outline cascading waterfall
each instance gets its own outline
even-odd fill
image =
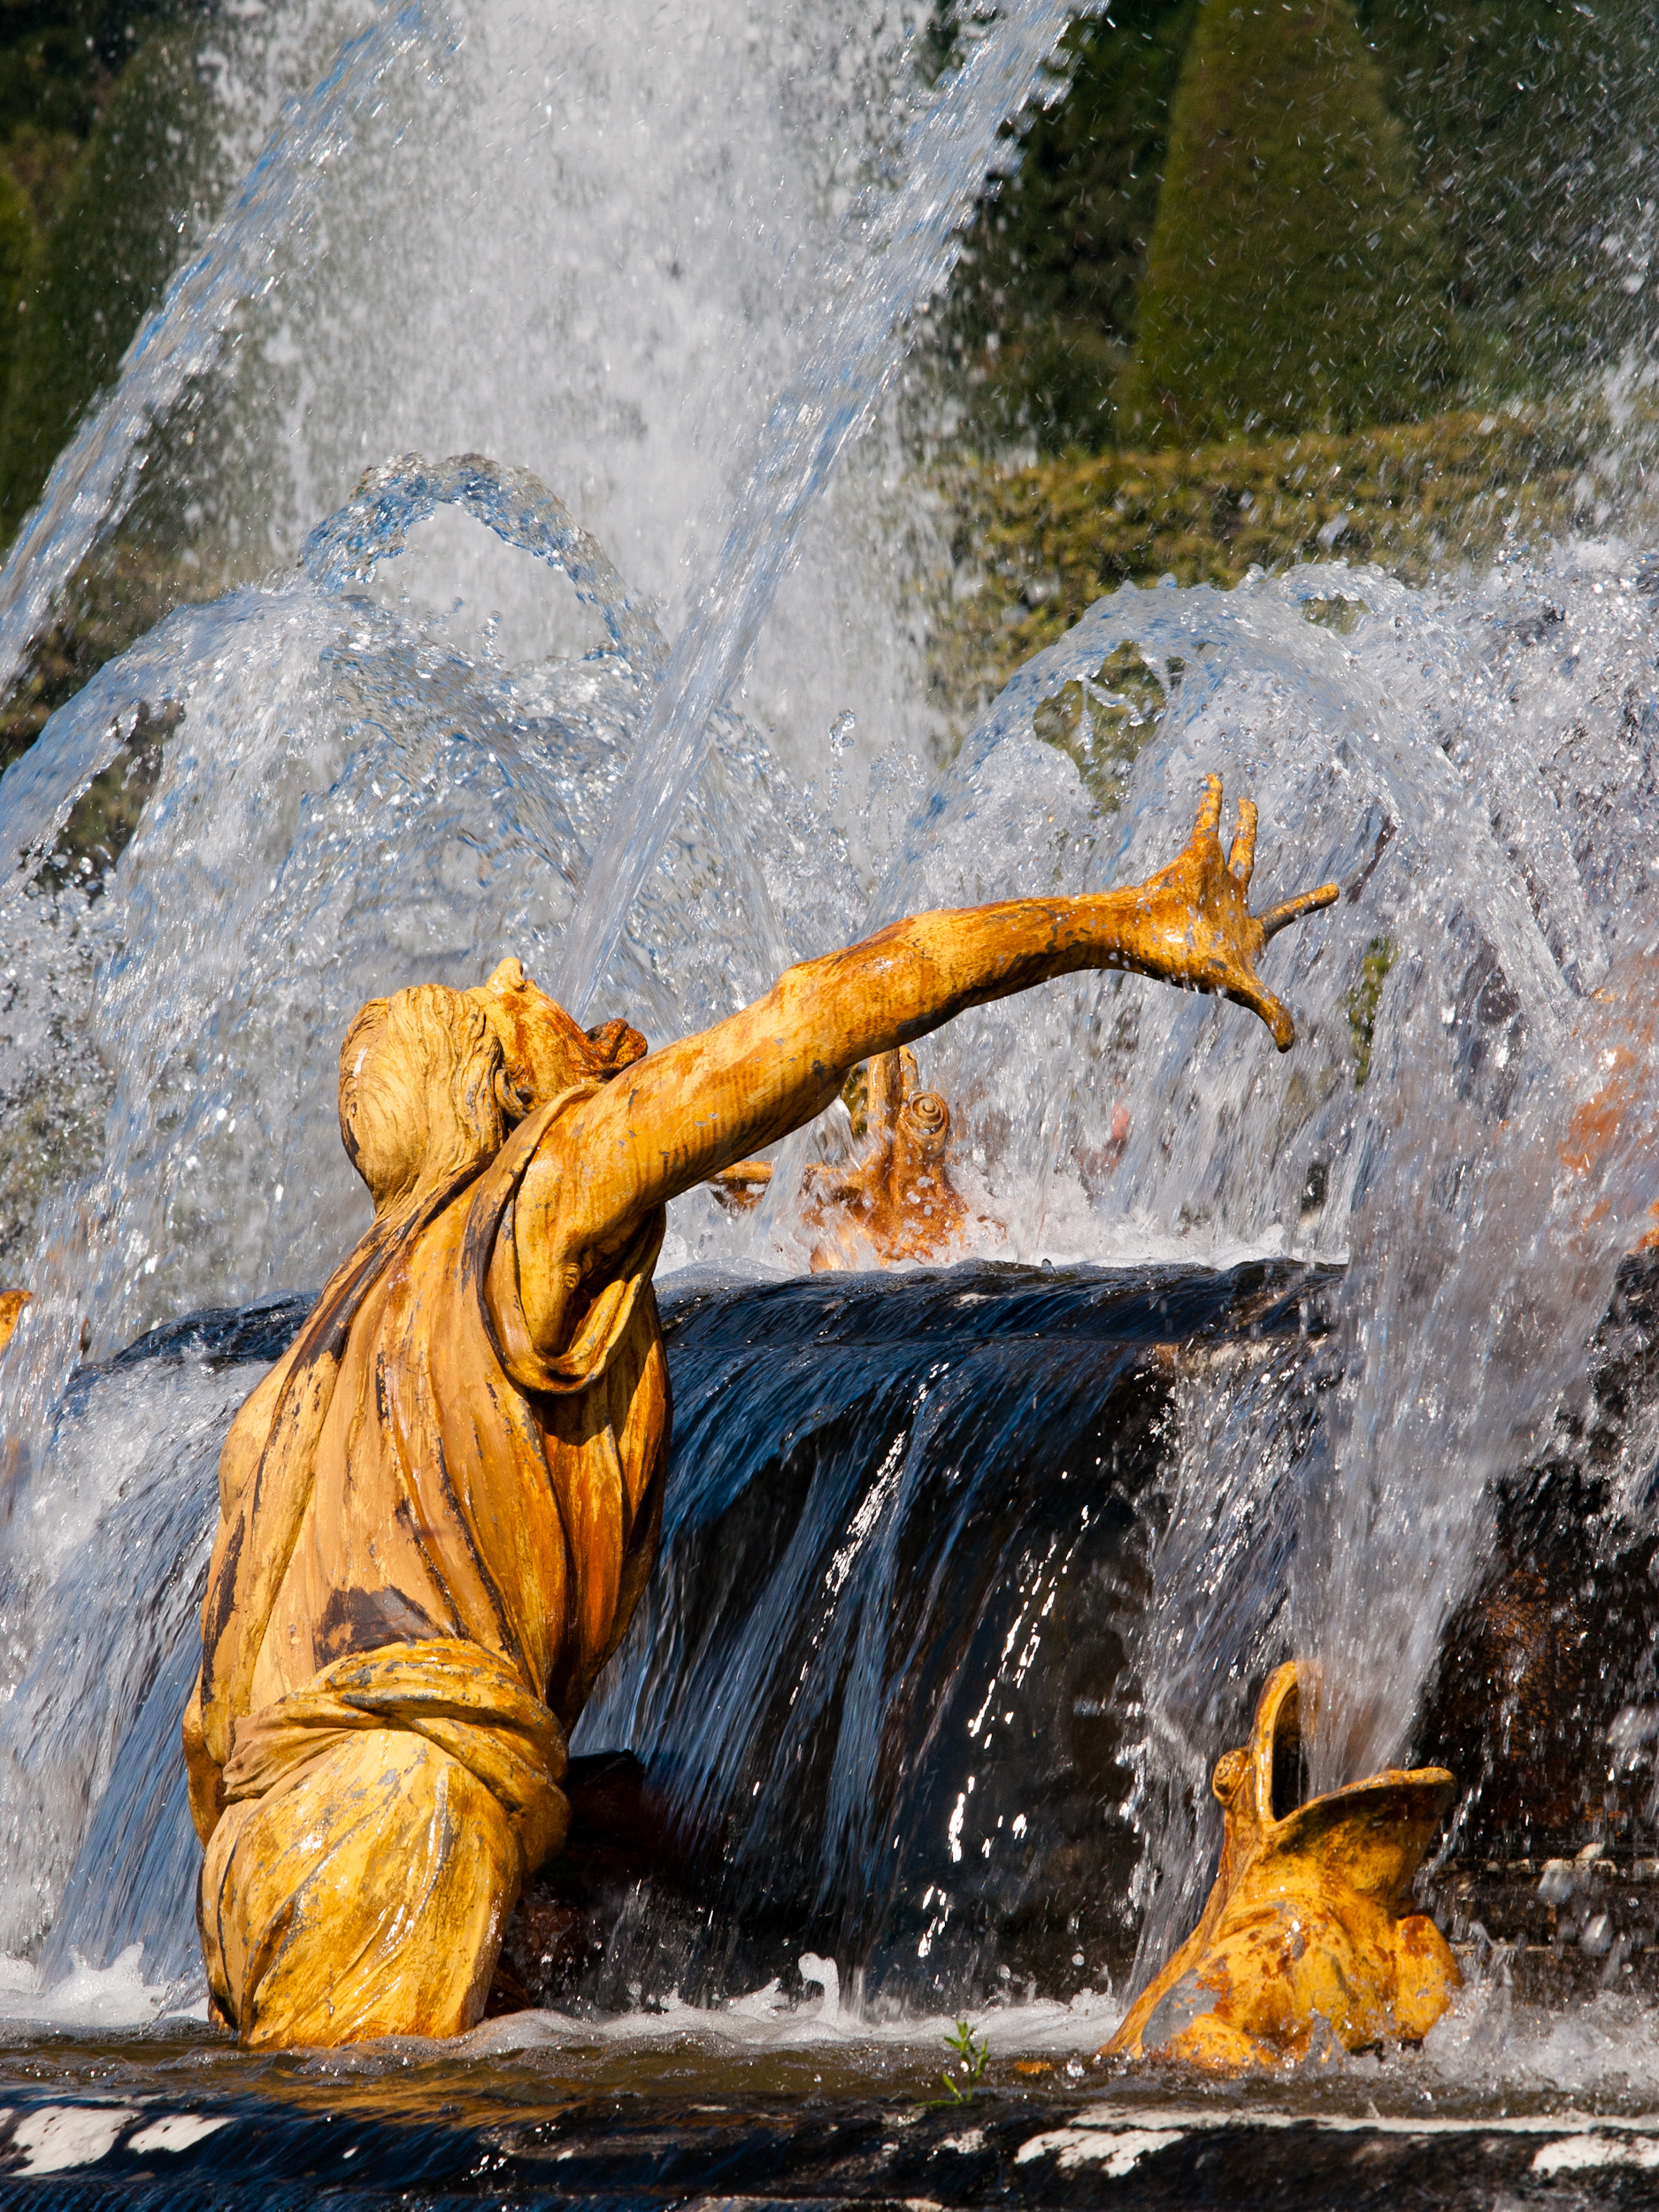
[[[1633,842],[1617,866],[1597,840],[1598,879],[1517,863],[1494,831],[1446,718],[1503,673],[1514,720],[1492,741],[1539,749],[1563,703],[1557,654],[1580,669],[1565,741],[1583,751],[1601,739],[1586,697],[1626,702],[1652,618],[1629,562],[1592,548],[1541,575],[1515,567],[1471,595],[1412,594],[1379,575],[1325,569],[1233,593],[1120,593],[1010,688],[912,822],[874,911],[974,896],[992,865],[1006,890],[1123,879],[1168,855],[1210,764],[1261,797],[1265,895],[1329,870],[1360,893],[1269,971],[1299,1010],[1303,1041],[1280,1062],[1237,1012],[1109,977],[971,1015],[925,1046],[930,1078],[950,1092],[997,1253],[1076,1260],[1232,1258],[1249,1251],[1362,1258],[1367,1302],[1336,1299],[1327,1358],[1348,1378],[1311,1439],[1297,1405],[1195,1373],[1175,1409],[1187,1433],[1167,1532],[1118,1575],[1132,1620],[1140,1571],[1153,1592],[1131,1655],[1156,1740],[1126,1758],[1171,1799],[1125,1796],[1154,1866],[1190,1867],[1183,1761],[1200,1782],[1267,1655],[1290,1634],[1372,1690],[1363,1717],[1383,1756],[1402,1743],[1441,1620],[1478,1556],[1484,1479],[1547,1417],[1655,1193],[1638,1121],[1594,1161],[1573,1166],[1572,1113],[1604,1080],[1609,1001],[1573,995],[1549,946],[1568,928],[1591,979],[1640,952],[1621,890],[1648,836],[1640,784],[1622,773],[1617,803]],[[194,658],[211,642],[219,706],[186,704],[165,781],[123,864],[126,921],[147,951],[104,985],[132,1071],[108,1171],[133,1240],[111,1265],[114,1343],[156,1312],[317,1280],[339,1243],[349,1188],[316,1073],[357,998],[411,972],[469,976],[479,943],[552,945],[640,710],[640,680],[621,656],[489,677],[359,597],[320,595],[313,581],[174,621],[163,639]],[[124,1665],[78,1638],[72,1679],[121,1682],[99,1731],[46,1729],[65,1691],[65,1640],[49,1624],[73,1617],[98,1558],[134,1551],[122,1470],[74,1442],[85,1401],[61,1417],[48,1545],[37,1519],[18,1595],[41,1635],[5,1717],[39,1887],[11,1892],[14,1945],[47,1913],[150,1681],[165,1682],[210,1523],[210,1446],[170,1477],[134,1433],[170,1560],[146,1646],[123,1630]],[[583,1740],[633,1740],[673,1771],[675,1801],[695,1826],[745,1773],[759,1791],[747,1850],[766,1858],[792,1802],[782,1748],[728,1744],[672,1657],[685,1629],[667,1599],[643,1619]],[[649,1026],[716,1010],[754,947],[726,915],[735,878],[717,807],[688,823],[632,958]],[[1105,813],[1065,756],[1033,738],[1033,712],[1131,641],[1166,701]],[[361,573],[371,514],[390,544],[437,485],[466,493],[545,557],[562,525],[556,508],[470,465],[386,481],[316,541],[321,572]],[[846,891],[800,798],[757,750],[741,800],[767,852],[797,856],[776,886],[796,926],[832,942]],[[844,1663],[863,1583],[787,1575],[738,1635],[739,1651],[822,1650],[825,1682],[805,1677],[808,1716]],[[880,1455],[811,1504],[794,1542],[879,1559],[925,1509],[926,1494],[881,1483]],[[830,1806],[865,1802],[860,1761],[897,1725],[905,1675],[879,1669],[823,1782]],[[679,1258],[790,1265],[789,1233],[744,1232],[696,1196],[675,1209]],[[1407,1412],[1451,1377],[1463,1452],[1426,1465]],[[738,1497],[797,1423],[768,1408],[729,1435]],[[1365,1263],[1425,1204],[1436,1233],[1417,1275]],[[1356,1086],[1357,997],[1381,941],[1394,956],[1370,1010],[1368,1077]],[[222,846],[246,863],[250,789],[270,859],[222,869],[209,909],[201,862]],[[294,654],[296,691],[252,716],[275,639]],[[1340,644],[1304,612],[1335,595],[1368,609]],[[1508,1357],[1498,1333],[1511,1305],[1547,1339]],[[1315,1540],[1345,1594],[1345,1617],[1303,1565]],[[1408,1624],[1408,1646],[1335,1631],[1345,1620]],[[972,1399],[956,1465],[993,1447]],[[88,1304],[83,1249],[61,1293],[70,1317]],[[1542,593],[1564,611],[1540,641],[1525,641]],[[1133,1737],[1124,1679],[1103,1700],[1121,1739]],[[1409,687],[1426,658],[1439,677],[1432,720]],[[187,900],[204,926],[157,959]],[[1124,1102],[1132,1127],[1113,1170],[1101,1164]],[[111,1379],[130,1392],[173,1371],[142,1365]],[[284,769],[300,718],[318,751]],[[177,1809],[153,1842],[175,1864]],[[827,1607],[818,1628],[783,1624],[810,1603]],[[205,944],[227,946],[222,970],[202,975]],[[841,1385],[807,1378],[827,1412]],[[994,1617],[993,1588],[964,1617]],[[181,1063],[176,1021],[198,1036]]]
[[[118,1344],[147,1315],[194,1301],[174,1268],[191,1273],[196,1296],[237,1293],[275,1270],[317,1273],[352,1205],[348,1186],[305,1167],[319,1094],[267,1094],[271,1118],[229,1104],[254,1068],[310,1067],[345,997],[390,986],[411,956],[434,969],[470,956],[464,945],[511,937],[544,974],[568,915],[560,900],[622,775],[637,703],[654,691],[661,641],[649,616],[549,496],[482,467],[457,463],[434,480],[416,463],[312,539],[298,585],[183,611],[102,677],[8,778],[1,798],[10,844],[38,860],[74,796],[159,703],[189,725],[150,819],[161,842],[129,851],[121,918],[77,916],[104,949],[98,1006],[118,1076],[97,1199],[71,1192],[48,1207],[31,1278],[37,1301],[11,1373],[9,1465],[19,1486],[42,1475],[63,1374],[76,1348]],[[492,707],[464,695],[470,665],[349,594],[343,615],[330,604],[340,587],[401,547],[411,518],[445,501],[473,508],[503,535],[553,560],[611,616],[612,653],[536,678],[501,671]],[[988,36],[915,142],[887,254],[849,273],[844,363],[821,353],[820,370],[862,376],[861,409],[892,362],[891,326],[935,278],[1002,116],[1062,26],[1059,14],[1026,8]],[[705,979],[679,968],[672,990],[631,949],[622,978],[652,1027],[680,1026],[757,988],[778,958],[768,946],[757,974],[752,934],[767,888],[749,849],[807,848],[785,825],[793,800],[755,739],[736,732],[680,852],[680,872],[707,909]],[[167,393],[144,381],[160,333],[190,331],[195,293],[183,287],[134,349],[89,453],[115,485],[135,426],[157,414]],[[196,273],[214,302],[234,297],[245,248],[273,211],[258,196],[258,173]],[[857,411],[818,457],[770,559],[759,510],[749,525],[770,589]],[[264,158],[266,172],[292,167],[338,112],[350,63],[319,88],[301,123]],[[793,923],[827,941],[846,888],[831,875],[793,903]],[[365,810],[381,821],[379,882],[339,858]],[[497,824],[481,849],[470,818],[446,840],[443,795],[465,790]],[[152,945],[140,915],[192,917]],[[37,1583],[41,1562],[32,1551],[14,1563],[19,1595]],[[317,1255],[294,1236],[285,1205],[309,1217]],[[772,833],[764,818],[769,779],[786,810]],[[58,566],[76,558],[100,517],[88,503],[86,526]],[[52,511],[85,469],[71,455]],[[204,1207],[184,1194],[207,1161]],[[497,910],[468,916],[473,889]],[[109,1499],[78,1501],[93,1521]]]
[[[635,1747],[680,1832],[730,1844],[731,1911],[795,1910],[895,2002],[1055,1975],[1100,1994],[1177,1932],[1203,1876],[1203,1783],[1269,1661],[1293,1647],[1324,1664],[1313,1770],[1329,1783],[1402,1754],[1445,1623],[1480,1563],[1490,1482],[1538,1448],[1659,1191],[1645,1084],[1648,870],[1659,843],[1652,592],[1635,546],[1573,543],[1424,588],[1333,562],[1216,590],[1121,590],[1019,673],[860,870],[801,765],[807,741],[730,698],[795,551],[794,635],[880,597],[805,526],[902,351],[903,320],[939,279],[1005,105],[1029,91],[1061,19],[1035,0],[987,31],[960,75],[915,104],[901,180],[855,230],[821,325],[710,319],[700,360],[761,358],[782,398],[763,425],[703,422],[663,565],[643,581],[628,557],[652,503],[547,470],[590,440],[596,478],[672,445],[684,419],[603,424],[589,404],[497,458],[391,462],[311,532],[296,572],[174,615],[86,687],[0,786],[7,848],[41,852],[84,782],[169,712],[157,786],[101,898],[35,889],[5,956],[23,1010],[89,961],[92,1029],[112,1086],[98,1160],[42,1208],[28,1319],[0,1362],[12,1513],[0,1563],[8,1700],[0,1716],[0,1946],[63,1966],[142,1936],[156,1974],[190,1970],[179,1889],[192,1860],[171,1755],[224,1422],[366,1212],[334,1133],[334,1051],[357,1004],[411,979],[472,982],[508,949],[662,1037],[710,1020],[764,988],[776,965],[915,908],[1132,880],[1179,849],[1207,771],[1261,806],[1258,904],[1333,875],[1345,896],[1265,957],[1301,1033],[1283,1060],[1241,1011],[1113,977],[1080,979],[964,1018],[919,1048],[925,1076],[950,1099],[985,1271],[922,1290],[807,1286],[787,1170],[763,1215],[734,1222],[698,1193],[675,1205],[663,1269],[679,1281],[681,1458],[663,1578],[583,1731],[587,1747]],[[605,633],[595,650],[549,657],[392,596],[393,557],[461,513],[506,547],[520,611],[561,572]],[[788,174],[790,234],[728,276],[734,298],[774,268],[797,302],[826,265],[824,195],[805,158]],[[105,458],[163,402],[142,342],[111,403]],[[738,513],[671,649],[702,521],[735,474]],[[696,1940],[684,1970],[704,1994],[728,1994],[768,1958]],[[1028,1936],[1045,1885],[1095,1879],[1097,1919]],[[51,537],[76,495],[63,475],[40,589],[77,560],[110,502],[88,491],[82,535]],[[347,419],[293,434],[293,483],[352,449]],[[726,1538],[769,1563],[722,1615],[710,1600]],[[183,280],[157,329],[212,342]],[[262,1301],[252,1318],[219,1317],[114,1358],[148,1327]],[[546,311],[586,366],[605,351],[558,299]],[[741,27],[719,18],[701,83],[719,85]],[[867,19],[858,50],[902,81],[885,23]],[[401,447],[430,396],[385,400]],[[499,389],[481,407],[492,433],[518,426]],[[809,1763],[816,1826],[800,1832],[798,1775]],[[837,1108],[808,1147],[845,1147]]]

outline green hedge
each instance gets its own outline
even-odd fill
[[[201,220],[212,192],[218,143],[211,103],[196,65],[199,32],[185,25],[156,35],[124,73],[65,183],[58,215],[35,253],[23,289],[15,355],[0,427],[0,524],[12,532],[38,495],[58,451],[89,403],[111,381],[143,315],[160,296],[194,225]]]
[[[19,317],[23,291],[36,245],[35,225],[27,196],[7,171],[0,168],[0,393],[7,390],[19,357],[21,329]]]
[[[4,0],[0,6],[0,142],[24,132],[86,138],[112,82],[158,18],[191,4],[204,13],[214,0]]]
[[[1356,126],[1379,163],[1385,213],[1407,213],[1433,266],[1426,305],[1406,329],[1404,385],[1363,411],[1385,420],[1421,413],[1425,382],[1433,408],[1513,396],[1542,398],[1586,370],[1650,353],[1654,325],[1644,220],[1659,173],[1651,122],[1659,53],[1659,13],[1647,0],[1358,0],[1359,44],[1345,0],[1326,58],[1353,92],[1290,150],[1299,165],[1352,156]],[[1125,364],[1135,339],[1169,139],[1171,100],[1196,22],[1213,45],[1229,27],[1261,43],[1268,65],[1233,103],[1218,102],[1215,147],[1239,157],[1241,124],[1283,115],[1288,12],[1279,1],[1148,0],[1111,0],[1110,10],[1077,25],[1065,43],[1071,89],[1025,129],[1018,173],[985,203],[935,326],[946,388],[980,442],[1029,436],[1044,450],[1148,442],[1118,417]],[[1281,236],[1257,226],[1240,250],[1245,276],[1317,266],[1328,191],[1321,171],[1312,200],[1294,175]],[[1329,412],[1317,377],[1307,388],[1314,415],[1276,418],[1286,427],[1317,427],[1353,418]],[[1454,343],[1458,400],[1414,338]],[[1226,311],[1204,323],[1199,339],[1225,355],[1235,338]]]
[[[1118,432],[1142,443],[1303,428],[1343,432],[1373,422],[1416,419],[1442,404],[1453,369],[1451,319],[1440,235],[1417,191],[1410,148],[1385,101],[1380,67],[1361,36],[1351,0],[1203,0],[1172,106],[1168,157],[1141,300],[1138,346],[1123,386]]]
[[[1465,372],[1479,388],[1542,396],[1586,363],[1617,361],[1628,345],[1647,351],[1653,339],[1652,281],[1644,283],[1646,216],[1654,195],[1654,82],[1659,68],[1659,15],[1649,0],[1363,0],[1363,23],[1382,65],[1390,106],[1402,118],[1415,150],[1420,185],[1440,213],[1463,337]]]
[[[969,413],[978,434],[995,440],[1030,431],[1043,446],[1109,443],[1112,435],[1114,392],[1134,339],[1139,296],[1164,170],[1171,103],[1197,11],[1196,0],[1114,0],[1110,16],[1087,19],[1069,34],[1063,59],[1071,81],[1061,102],[1035,114],[1024,129],[1018,170],[981,207],[953,284],[947,332],[965,368]]]
[[[940,704],[957,729],[1033,653],[1055,641],[1095,599],[1127,581],[1234,584],[1254,566],[1277,571],[1308,559],[1373,561],[1410,579],[1568,525],[1591,489],[1592,429],[1531,410],[1494,414],[1455,412],[1421,425],[1253,443],[1234,441],[1192,450],[1071,456],[1013,470],[979,461],[941,472],[935,482],[954,555],[950,572],[929,580],[933,672]]]

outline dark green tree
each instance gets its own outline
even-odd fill
[[[1649,0],[1367,0],[1361,15],[1385,72],[1389,100],[1411,135],[1424,188],[1441,223],[1471,374],[1489,390],[1552,391],[1571,369],[1650,345],[1654,320],[1645,235],[1658,180],[1653,150],[1659,130],[1659,19]]]
[[[1170,107],[1197,0],[1114,0],[1108,12],[1075,27],[1060,58],[1070,80],[1063,100],[1029,119],[1023,132],[1017,170],[981,206],[953,291],[950,338],[969,375],[975,427],[995,439],[1030,431],[1047,447],[1110,442],[1113,388],[1133,343],[1138,296],[1162,179]]]
[[[1361,35],[1352,0],[1203,0],[1172,105],[1169,151],[1142,296],[1136,354],[1124,381],[1119,428],[1125,437],[1202,439],[1252,430],[1348,429],[1371,422],[1414,419],[1442,403],[1454,364],[1453,332],[1439,229],[1418,193],[1407,137],[1386,105],[1380,66]]]
[[[67,134],[82,140],[89,134],[111,82],[158,17],[168,11],[170,0],[0,0],[0,143],[23,127],[48,134]]]
[[[35,252],[22,292],[15,356],[0,427],[0,519],[12,531],[38,495],[58,452],[91,400],[110,383],[144,313],[156,302],[213,197],[218,150],[212,102],[196,64],[199,33],[183,25],[155,34],[122,74],[64,188],[59,211]]]
[[[35,246],[35,227],[27,196],[4,170],[0,168],[0,391],[6,388],[16,359],[20,328],[19,312],[23,288]]]

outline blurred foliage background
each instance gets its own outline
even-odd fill
[[[1106,11],[1074,27],[1061,58],[1055,104],[1025,125],[1018,173],[981,206],[943,323],[942,342],[979,441],[1029,440],[1041,452],[1425,419],[1441,405],[1548,397],[1575,372],[1611,363],[1648,335],[1645,245],[1624,234],[1651,176],[1659,13],[1643,0],[1109,0]]]
[[[1125,581],[1217,582],[1310,558],[1373,560],[1414,578],[1578,526],[1609,527],[1646,494],[1655,333],[1650,229],[1659,184],[1659,13],[1647,0],[1110,0],[1064,42],[1048,106],[1020,124],[1018,165],[980,204],[951,293],[933,319],[935,389],[946,401],[933,474],[943,549],[925,582],[936,697],[947,731],[959,731],[1018,664],[1101,594]],[[948,9],[938,43],[950,56],[957,18]]]
[[[1019,659],[1100,592],[1125,580],[1233,581],[1249,567],[1346,554],[1419,573],[1578,521],[1605,525],[1623,497],[1653,340],[1647,221],[1659,191],[1659,12],[1649,0],[1111,0],[1074,26],[1056,61],[1050,104],[1020,120],[1013,174],[985,193],[949,291],[919,328],[910,384],[919,472],[907,488],[919,596],[945,742]],[[214,0],[0,0],[0,541],[9,541],[42,488],[52,462],[231,185],[219,148]],[[84,574],[0,713],[0,767],[30,741],[54,706],[177,598],[223,580],[211,551],[160,550],[131,527]],[[984,16],[984,0],[936,0],[926,45],[945,70]]]
[[[8,539],[37,496],[58,451],[90,400],[111,380],[126,346],[188,245],[214,195],[217,137],[211,90],[200,58],[205,12],[160,0],[0,0],[0,528]]]
[[[211,9],[186,0],[0,0],[0,543],[9,541],[41,493],[56,456],[93,401],[113,381],[126,347],[210,219],[224,188],[211,54]],[[0,768],[31,742],[52,709],[165,611],[173,594],[154,564],[128,543],[116,547],[81,579],[0,711]],[[126,814],[93,794],[77,832],[120,833]]]

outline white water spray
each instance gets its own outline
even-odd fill
[[[144,322],[125,353],[115,388],[87,417],[58,458],[40,500],[18,533],[0,575],[0,693],[7,688],[64,587],[100,538],[118,523],[136,492],[144,441],[166,419],[189,385],[211,373],[234,315],[269,289],[279,250],[303,244],[329,163],[338,157],[357,111],[371,100],[393,66],[439,43],[434,21],[414,0],[405,0],[349,42],[334,65],[266,144],[225,214]],[[90,772],[79,762],[66,771],[47,754],[26,756],[0,785],[1,906],[27,886],[30,856],[38,856]]]
[[[711,743],[710,717],[727,702],[749,662],[805,525],[846,449],[864,428],[906,353],[908,322],[944,283],[959,250],[961,231],[994,164],[998,129],[1034,96],[1053,50],[1075,11],[1068,0],[1027,0],[1008,9],[972,46],[958,74],[913,124],[901,154],[902,182],[826,279],[833,303],[816,318],[807,359],[772,408],[726,537],[672,655],[634,764],[629,797],[595,856],[561,958],[555,993],[580,1014],[587,1006],[634,902]]]
[[[1305,1518],[1281,1494],[1288,1460],[1258,1422],[1188,1412],[1202,1455],[1185,1469],[1141,1660],[1161,1740],[1201,1770],[1226,1700],[1280,1628],[1354,1686],[1320,1721],[1329,1775],[1398,1749],[1440,1623],[1479,1561],[1486,1476],[1538,1435],[1654,1195],[1640,1102],[1594,1157],[1574,1148],[1575,1117],[1644,1041],[1618,1029],[1597,989],[1642,990],[1642,896],[1659,837],[1651,602],[1629,546],[1576,545],[1423,592],[1338,565],[1213,592],[1122,592],[1020,675],[902,824],[878,897],[867,907],[830,821],[786,771],[800,740],[719,710],[831,469],[896,358],[901,269],[923,290],[951,252],[969,157],[945,89],[937,149],[950,188],[935,200],[907,173],[918,218],[826,317],[848,353],[791,379],[799,320],[741,307],[772,276],[800,301],[833,227],[806,159],[787,173],[790,228],[699,265],[718,306],[703,315],[677,260],[611,255],[598,207],[551,291],[504,280],[541,234],[456,226],[428,248],[446,266],[431,326],[381,312],[411,265],[364,263],[391,185],[331,204],[347,280],[280,303],[303,399],[281,430],[306,524],[333,509],[297,577],[175,616],[71,703],[4,788],[35,847],[148,702],[183,711],[139,832],[85,925],[95,956],[90,1025],[114,1081],[101,1161],[43,1211],[30,1312],[4,1363],[13,1512],[0,1568],[12,1695],[2,1715],[4,1940],[32,1944],[48,1922],[142,1695],[170,1690],[204,1534],[196,1491],[224,1407],[193,1370],[99,1379],[96,1434],[60,1394],[84,1326],[95,1357],[172,1314],[317,1284],[365,1212],[333,1132],[333,1053],[359,1000],[418,977],[470,983],[511,948],[546,980],[568,961],[579,891],[632,910],[614,954],[580,958],[657,1037],[706,1022],[765,986],[782,936],[757,925],[769,902],[795,951],[823,949],[903,909],[1133,879],[1178,850],[1208,769],[1262,805],[1261,902],[1335,874],[1342,905],[1274,943],[1268,979],[1297,1009],[1302,1041],[1283,1061],[1239,1010],[1098,977],[974,1013],[923,1047],[1006,1255],[1090,1260],[1294,1252],[1356,1259],[1343,1341],[1351,1384]],[[518,606],[541,609],[550,562],[599,608],[608,641],[588,657],[512,649],[377,596],[373,572],[457,501],[519,555]],[[1102,734],[1127,710],[1107,670],[1125,643],[1140,652],[1162,704],[1105,796],[1037,729],[1070,685]],[[713,495],[776,390],[787,392],[732,535],[733,558],[681,632],[681,677],[661,680],[662,647]],[[783,1177],[776,1214],[746,1228],[695,1194],[674,1209],[672,1256],[798,1266]],[[563,112],[560,180],[575,196],[635,33],[626,26]],[[795,629],[849,633],[846,565],[822,546],[795,573]],[[566,511],[509,467],[409,463],[347,497],[357,465],[419,444],[434,455],[492,444],[568,495]],[[849,1833],[887,1686],[861,1681],[834,1803]],[[743,31],[721,17],[676,115],[719,114]],[[113,1577],[167,1550],[160,1598],[129,1623],[107,1604]],[[65,959],[44,898],[12,963],[25,991]],[[1009,81],[1030,82],[1048,18],[1009,18]],[[884,1525],[869,1546],[871,1587],[902,1564]],[[1225,1598],[1210,1647],[1180,1641],[1210,1597]],[[1356,616],[1340,640],[1310,618],[1340,599]],[[511,84],[519,108],[553,104],[547,77]],[[469,326],[472,244],[493,288]],[[522,57],[520,21],[489,19],[496,48]],[[368,271],[364,330],[336,309]],[[772,78],[738,98],[739,122],[774,100]],[[778,149],[763,130],[745,195]],[[756,1801],[790,1810],[787,1773]],[[649,568],[627,557],[663,523]],[[695,785],[710,714],[719,742]],[[492,349],[507,368],[468,385]]]

